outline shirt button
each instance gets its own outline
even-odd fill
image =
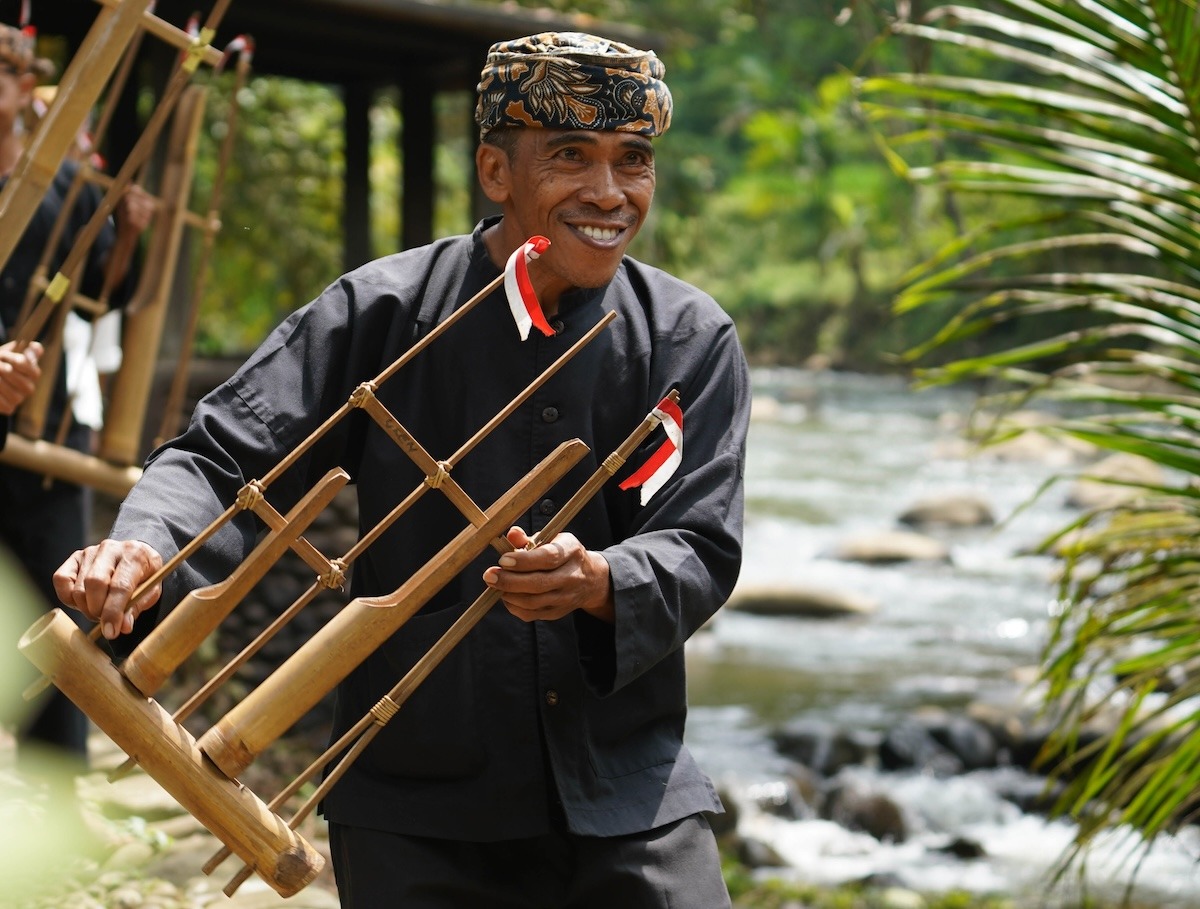
[[[556,513],[557,508],[556,503],[551,499],[547,498],[542,500],[539,504],[538,509],[539,513],[544,516],[551,516]]]
[[[545,702],[548,706],[555,707],[559,702],[559,695],[557,691],[553,689],[548,689],[545,693]]]
[[[561,334],[564,330],[565,326],[561,319],[553,319],[550,324],[551,327],[556,334]]]
[[[543,409],[541,416],[543,421],[547,423],[553,423],[559,418],[559,412],[557,408],[551,406]]]

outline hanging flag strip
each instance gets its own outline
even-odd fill
[[[660,420],[668,438],[661,444],[640,468],[618,485],[623,490],[641,487],[641,504],[645,505],[650,499],[672,476],[682,461],[683,443],[683,413],[678,403],[665,397],[651,412]]]
[[[528,261],[537,258],[550,247],[550,240],[541,236],[533,236],[514,251],[506,263],[504,275],[504,286],[510,309],[517,326],[522,342],[528,338],[531,327],[536,326],[546,337],[554,334],[543,313],[528,274]]]

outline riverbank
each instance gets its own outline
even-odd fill
[[[229,898],[220,891],[237,869],[235,861],[226,861],[211,878],[200,869],[220,844],[149,777],[137,771],[112,784],[107,773],[125,757],[104,735],[94,732],[91,743],[93,769],[86,774],[56,776],[48,765],[37,783],[17,773],[13,765],[11,738],[0,737],[0,873],[5,883],[0,890],[0,907],[7,909],[259,909],[285,905],[294,909],[339,909],[335,886],[328,864],[308,887],[286,901],[253,876]],[[1092,901],[1021,903],[1003,894],[974,894],[958,891],[924,893],[883,878],[834,887],[789,881],[766,870],[753,870],[735,858],[733,840],[724,843],[726,876],[736,909],[1117,909],[1116,905]],[[310,817],[300,830],[316,850],[329,857],[323,821]],[[253,788],[272,785],[262,776]],[[1132,904],[1125,909],[1149,909]]]

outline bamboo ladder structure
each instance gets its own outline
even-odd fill
[[[180,50],[180,59],[146,126],[116,177],[105,176],[81,161],[30,286],[14,335],[23,344],[44,333],[49,321],[42,378],[34,394],[21,409],[0,462],[123,496],[140,474],[143,431],[156,363],[186,227],[199,230],[203,239],[201,267],[196,272],[190,299],[186,345],[190,340],[213,242],[221,226],[218,215],[223,178],[231,155],[237,104],[233,104],[206,216],[188,210],[197,141],[204,111],[205,90],[189,82],[202,62],[220,68],[226,56],[209,44],[230,0],[218,0],[203,28],[184,31],[147,12],[141,0],[97,0],[102,7],[91,30],[67,69],[47,113],[35,131],[0,198],[0,265],[5,263],[106,84],[109,91],[96,128],[96,142],[100,142],[127,79],[141,38],[149,34]],[[108,311],[112,282],[108,280],[97,300],[77,292],[74,279],[125,189],[145,171],[169,122],[154,218],[137,287],[125,315],[121,349],[129,351],[114,378],[96,456],[81,453],[62,444],[71,418],[69,406],[51,442],[43,440],[47,411],[62,359],[62,323],[72,307],[96,316]],[[49,275],[51,258],[60,243],[78,192],[89,182],[106,189],[100,206],[73,241],[68,256],[55,275]],[[234,94],[247,78],[250,57],[248,41],[241,39]],[[178,407],[188,362],[186,356],[179,360],[168,404]],[[160,437],[171,425],[164,421]]]
[[[239,774],[488,547],[511,552],[504,533],[588,452],[579,439],[564,442],[486,510],[475,503],[452,477],[453,468],[577,354],[605,330],[616,315],[608,313],[445,460],[435,459],[376,397],[377,389],[501,286],[500,275],[370,381],[366,381],[300,445],[263,476],[246,483],[227,509],[133,593],[132,602],[163,580],[237,514],[250,510],[266,527],[260,542],[224,581],[189,593],[118,667],[96,646],[98,628],[86,635],[59,609],[37,622],[23,635],[18,649],[126,752],[130,760],[112,775],[118,776],[137,763],[223,843],[204,869],[209,874],[233,854],[244,864],[224,890],[230,895],[254,872],[284,897],[299,891],[318,874],[324,861],[295,829],[416,687],[494,604],[496,597],[485,592],[383,700],[318,761],[267,805],[237,781]],[[181,723],[323,589],[340,588],[352,563],[430,489],[444,494],[465,518],[465,528],[397,589],[385,595],[355,598],[204,734],[195,739]],[[304,538],[305,529],[349,479],[345,470],[335,466],[284,515],[267,500],[271,485],[334,426],[355,410],[363,410],[420,470],[425,478],[341,556],[328,558]],[[153,698],[165,681],[236,607],[278,558],[291,549],[315,572],[312,586],[171,716]],[[660,421],[655,410],[595,472],[536,541],[550,540],[621,466]],[[344,752],[337,768],[289,822],[276,813],[332,758]]]

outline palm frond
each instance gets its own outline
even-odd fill
[[[1162,483],[1129,484],[1132,496],[1115,508],[1083,515],[1044,543],[1064,561],[1057,616],[1041,664],[1046,710],[1061,722],[1043,757],[1064,786],[1057,810],[1076,819],[1078,834],[1062,865],[1085,859],[1087,847],[1102,830],[1128,829],[1145,845],[1193,819],[1200,776],[1200,330],[1200,13],[1195,0],[966,0],[938,6],[917,21],[895,20],[891,33],[934,50],[928,71],[879,75],[857,82],[861,111],[895,171],[948,195],[977,215],[948,242],[907,274],[894,302],[898,315],[935,307],[945,322],[932,338],[907,353],[922,385],[984,379],[994,388],[982,407],[1003,412],[1038,398],[1055,404],[1056,421],[1038,429],[1148,459],[1166,469]],[[1101,735],[1084,734],[1104,717]],[[1008,432],[1001,417],[993,432]]]

